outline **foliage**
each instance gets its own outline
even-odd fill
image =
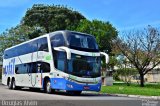
[[[113,74],[113,79],[116,81],[121,81],[121,79],[120,79],[118,74],[115,70]]]
[[[93,35],[94,35],[99,46],[100,51],[105,51],[103,52],[111,53],[112,49],[111,46],[112,40],[116,38],[118,34],[117,30],[108,22],[98,21],[100,20],[95,20],[91,21],[84,19],[85,20],[81,20],[79,24],[76,28],[77,29],[71,29],[73,30],[86,33]],[[109,65],[108,65],[109,67],[113,67],[113,66],[115,63],[114,58],[109,59],[114,61],[110,61]],[[102,59],[102,67],[105,68],[106,66],[105,61],[104,63],[105,59],[103,57]]]
[[[160,64],[160,44],[160,35],[159,30],[150,26],[149,26],[144,30],[139,30],[128,32],[123,33],[119,39],[115,40],[114,44],[115,44],[117,49],[119,49],[119,50],[128,60],[138,71],[140,76],[141,84],[142,88],[144,85],[144,75],[148,73],[148,72],[153,70],[156,66]]]
[[[78,26],[75,30],[78,31],[90,34],[95,36],[96,40],[98,43],[99,47],[101,51],[107,51],[105,52],[110,53],[111,51],[111,43],[113,39],[117,37],[118,33],[116,29],[108,22],[105,22],[97,20],[90,21],[88,20],[81,20]]]
[[[94,35],[98,43],[100,50],[105,52],[110,53],[112,48],[111,47],[112,40],[116,38],[118,34],[117,30],[113,27],[111,23],[97,20],[90,21],[85,18],[82,14],[67,7],[58,5],[52,5],[34,4],[31,9],[30,7],[27,11],[25,15],[22,19],[21,23],[14,28],[12,28],[1,34],[0,44],[0,58],[3,54],[3,50],[7,48],[25,41],[29,39],[32,39],[41,35],[58,30],[73,30],[82,32]],[[102,66],[106,66],[104,61]],[[115,64],[114,62],[110,63],[111,65]]]
[[[33,5],[33,7],[27,10],[25,17],[23,17],[23,18],[20,25],[18,25],[15,27],[5,31],[5,32],[0,35],[0,60],[2,60],[3,51],[7,48],[25,41],[29,39],[32,39],[39,36],[44,34],[48,32],[51,32],[57,30],[66,29],[71,27],[75,27],[77,26],[80,19],[84,19],[86,18],[79,13],[79,12],[71,10],[66,7],[58,5],[58,6],[53,5],[49,5],[37,4],[38,5]]]
[[[132,77],[138,74],[138,71],[136,69],[132,68],[123,68],[121,69],[117,69],[116,72],[118,76],[121,76],[123,81],[129,86],[130,86]]]
[[[109,66],[113,71],[114,67],[115,66],[119,63],[118,62],[116,58],[116,56],[110,56],[109,61],[108,67]]]
[[[28,36],[34,32],[32,31],[36,31],[35,30],[27,26],[23,26],[19,25],[19,26],[14,27],[16,28],[12,28],[8,30],[0,35],[0,61],[2,61],[2,58],[3,52],[5,49],[20,43],[25,41],[29,39]]]
[[[38,4],[34,4],[32,8],[28,9],[24,17],[23,16],[22,24],[32,27],[36,25],[37,25],[44,28],[45,29],[47,33],[59,30],[72,29],[70,28],[76,27],[81,19],[85,19],[85,17],[78,12],[68,8],[64,6],[56,5],[48,5]]]
[[[133,68],[124,68],[122,69],[118,69],[116,70],[118,74],[118,75],[125,76],[130,76],[135,75],[139,72],[135,69]]]

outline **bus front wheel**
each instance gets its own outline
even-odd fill
[[[55,92],[54,91],[51,87],[51,83],[49,79],[48,81],[47,79],[45,87],[45,92],[50,94],[51,93]]]

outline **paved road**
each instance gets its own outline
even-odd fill
[[[7,88],[9,87],[2,85],[0,85],[0,100],[27,100],[25,99],[30,100],[34,100],[32,99],[37,100],[133,100],[133,98],[120,97],[116,97],[107,95],[93,94],[85,92],[81,93],[83,94],[79,96],[70,96],[66,94],[68,93],[62,92],[57,92],[53,94],[48,94],[44,93],[41,91],[30,91],[32,90],[25,88],[27,89],[17,90],[11,90]]]
[[[64,92],[57,92],[54,94],[48,94],[44,93],[41,91],[32,91],[28,89],[16,90],[9,90],[7,86],[1,85],[0,86],[0,103],[1,101],[0,105],[5,105],[7,106],[6,101],[9,100],[10,100],[9,102],[14,100],[19,101],[29,100],[29,101],[33,100],[38,101],[38,106],[41,105],[47,104],[46,106],[52,105],[54,106],[57,105],[62,106],[66,105],[67,106],[78,106],[76,105],[83,106],[100,106],[104,106],[104,104],[109,104],[106,106],[110,106],[110,105],[114,106],[118,105],[121,106],[125,106],[127,105],[132,106],[133,103],[133,106],[142,106],[142,100],[138,100],[135,98],[119,97],[107,95],[93,94],[88,93],[84,92],[79,96],[70,96],[68,95]],[[56,104],[54,105],[52,104]]]

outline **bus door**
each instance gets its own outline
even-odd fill
[[[41,66],[41,62],[34,62],[36,63],[32,63],[32,73],[30,74],[31,86],[31,87],[35,87],[39,88],[42,87],[42,73]]]
[[[36,82],[37,80],[36,86],[41,88],[42,86],[42,72],[43,74],[42,66],[42,62],[37,62],[37,69]]]
[[[30,75],[31,87],[35,87],[36,86],[37,78],[36,80],[37,70],[37,64],[38,63],[35,62],[31,63],[31,74]]]

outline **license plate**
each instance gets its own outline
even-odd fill
[[[84,86],[84,90],[89,90],[89,86]]]

